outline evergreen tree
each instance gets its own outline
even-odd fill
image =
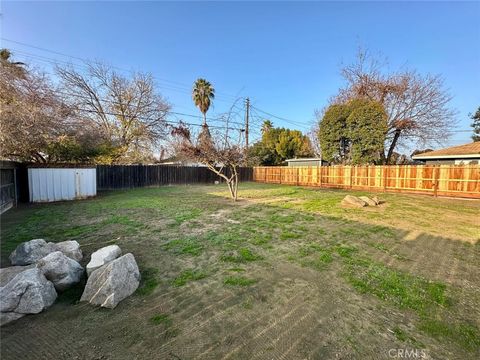
[[[335,104],[330,106],[325,113],[319,125],[319,131],[318,135],[323,159],[332,163],[353,164],[376,163],[381,161],[384,150],[384,146],[387,129],[387,119],[385,111],[382,105],[375,101],[359,99],[355,99],[343,104]]]

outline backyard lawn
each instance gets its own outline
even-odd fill
[[[378,194],[385,203],[378,207],[358,209],[341,207],[340,202],[346,194],[362,195],[367,193],[247,183],[240,186],[238,203],[230,201],[225,186],[178,186],[106,192],[93,199],[74,202],[23,206],[3,214],[1,232],[1,266],[8,266],[8,255],[21,242],[37,238],[53,241],[78,240],[84,252],[84,266],[93,251],[110,244],[118,244],[124,253],[133,252],[143,275],[141,285],[135,294],[122,302],[113,311],[78,302],[83,285],[63,293],[52,307],[40,314],[28,316],[1,328],[1,359],[219,359],[341,359],[390,358],[400,349],[417,350],[417,358],[475,359],[480,357],[480,201],[395,194]]]

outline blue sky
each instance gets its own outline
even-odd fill
[[[150,72],[157,78],[161,92],[170,100],[175,111],[198,114],[190,99],[189,90],[195,78],[204,77],[214,84],[219,96],[211,115],[224,112],[236,96],[249,96],[256,107],[296,123],[272,119],[276,125],[306,130],[314,123],[314,110],[322,108],[343,83],[338,70],[341,64],[352,62],[360,45],[388,57],[391,67],[408,66],[424,73],[441,73],[454,98],[451,105],[458,110],[458,129],[470,129],[468,114],[480,106],[480,2],[416,2],[412,3],[388,2],[265,2],[261,3],[215,2],[204,3],[122,2],[2,2],[1,37],[82,58],[100,59],[122,68]],[[3,40],[1,46],[17,50],[17,57],[46,68],[50,67],[49,59],[70,60],[64,56]],[[471,133],[457,133],[447,145],[469,142]]]

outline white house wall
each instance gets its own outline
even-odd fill
[[[80,199],[96,195],[96,168],[28,168],[28,176],[30,199],[31,202],[45,202]]]

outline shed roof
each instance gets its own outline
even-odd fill
[[[446,148],[415,155],[411,158],[416,159],[425,159],[448,158],[476,158],[480,157],[480,142],[475,142]]]
[[[284,161],[289,162],[306,161],[322,161],[322,159],[320,158],[295,158],[293,159],[288,159]]]

